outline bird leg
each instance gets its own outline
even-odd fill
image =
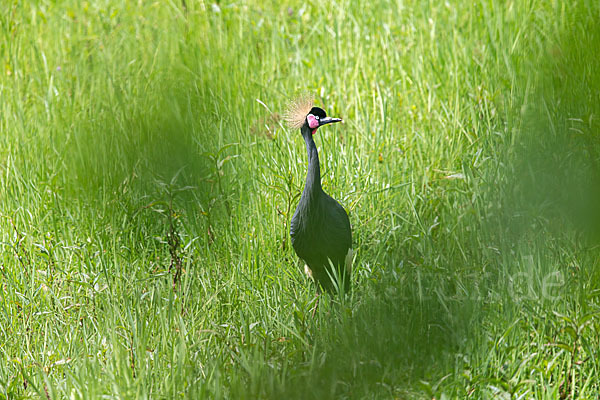
[[[311,317],[314,319],[316,312],[316,311],[318,307],[320,296],[320,292],[318,288],[317,288],[315,304],[312,310]]]
[[[304,265],[304,272],[307,277],[314,282],[317,288],[316,293],[316,297],[315,304],[311,310],[311,314],[312,318],[314,318],[316,311],[318,307],[320,294],[320,287],[318,283],[314,278],[312,271],[306,262]]]

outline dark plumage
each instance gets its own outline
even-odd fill
[[[305,186],[299,203],[291,221],[291,243],[296,253],[307,265],[313,278],[324,288],[331,291],[335,287],[330,277],[338,277],[342,281],[345,290],[349,289],[352,258],[352,240],[350,222],[347,214],[343,207],[335,200],[324,192],[321,186],[320,167],[317,149],[313,137],[318,127],[330,123],[342,121],[340,119],[327,117],[325,111],[317,107],[313,107],[307,115],[300,129],[306,144],[308,157],[308,169]],[[335,267],[335,271],[331,270],[331,265]],[[339,280],[337,284],[341,286]]]

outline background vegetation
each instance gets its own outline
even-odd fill
[[[356,398],[591,399],[600,395],[599,210],[600,7],[596,1],[373,1],[291,2],[238,1],[9,1],[1,6],[0,23],[0,398]],[[346,298],[324,296],[313,318],[314,287],[304,276],[289,244],[288,223],[303,185],[306,161],[301,135],[282,126],[280,116],[289,98],[307,89],[329,113],[347,122],[318,132],[324,188],[349,209],[357,252],[354,291]]]

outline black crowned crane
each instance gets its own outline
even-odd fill
[[[319,285],[329,291],[341,290],[348,291],[350,284],[350,276],[353,256],[351,228],[347,212],[339,203],[323,191],[321,184],[319,156],[313,136],[322,125],[343,121],[341,119],[328,117],[323,109],[312,106],[312,99],[302,98],[293,102],[286,113],[285,118],[289,126],[295,129],[299,128],[306,145],[308,157],[308,170],[304,189],[297,207],[292,219],[290,232],[292,245],[298,257],[306,263],[305,272],[315,280],[319,292]]]

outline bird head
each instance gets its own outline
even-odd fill
[[[318,107],[312,107],[310,111],[306,117],[306,123],[311,130],[313,135],[315,134],[317,129],[322,126],[331,123],[341,122],[343,119],[337,118],[328,117],[325,111]]]
[[[284,117],[289,127],[295,129],[303,128],[305,126],[309,128],[314,135],[319,127],[330,123],[341,122],[341,119],[328,117],[324,110],[318,107],[314,107],[313,104],[312,98],[305,95],[293,100],[289,105]]]

